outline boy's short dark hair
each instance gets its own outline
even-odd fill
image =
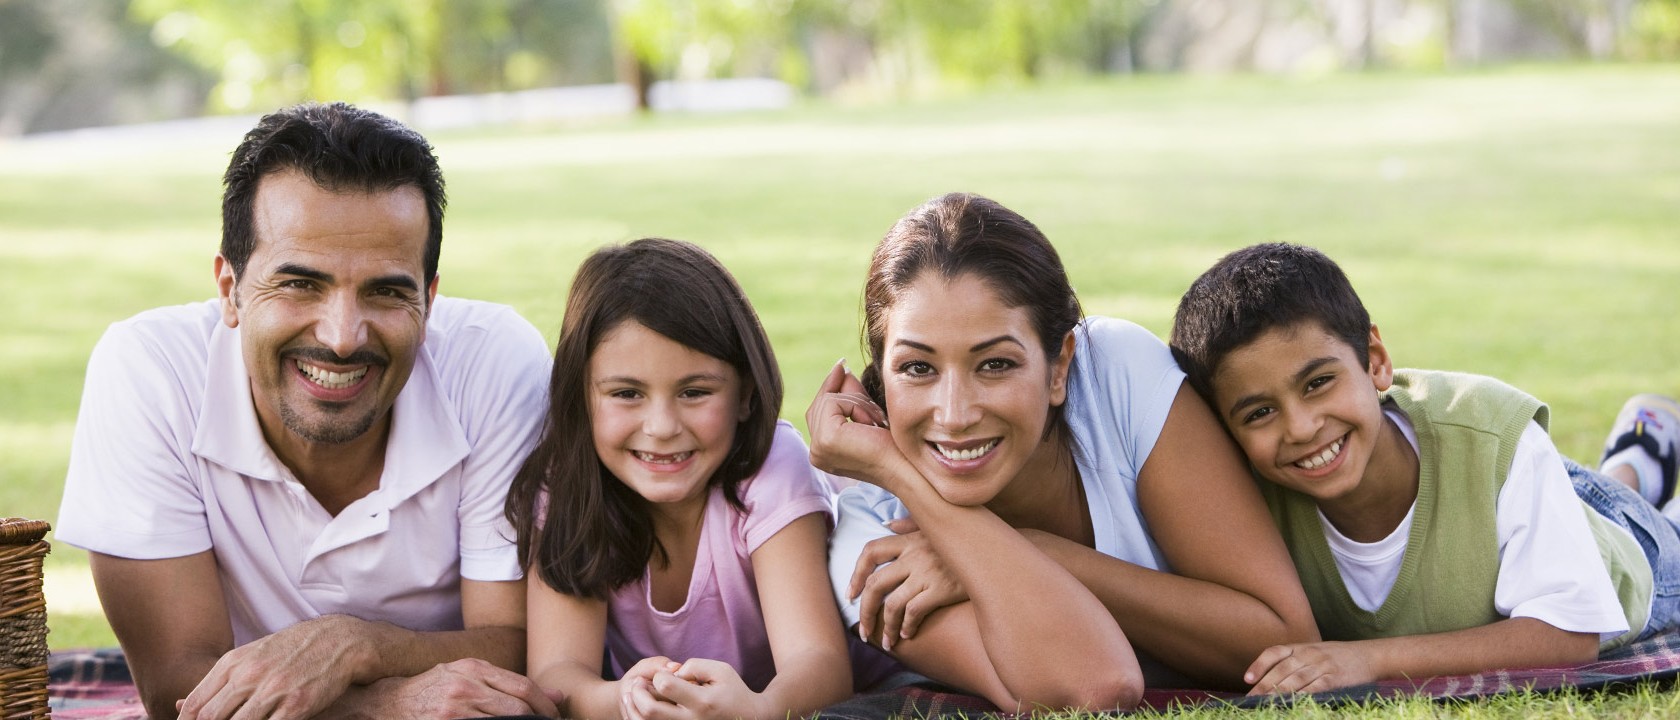
[[[1193,388],[1207,401],[1212,402],[1212,377],[1229,354],[1272,329],[1313,322],[1354,349],[1361,366],[1368,364],[1370,317],[1347,277],[1335,262],[1314,248],[1284,243],[1264,243],[1237,250],[1222,258],[1193,282],[1178,304],[1169,345]]]

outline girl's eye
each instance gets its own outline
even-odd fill
[[[702,388],[688,388],[683,390],[679,393],[679,397],[687,399],[701,398],[709,396],[713,394],[713,390]]]
[[[980,366],[981,371],[1000,372],[1010,370],[1017,366],[1017,363],[1011,360],[1000,358],[994,358],[983,361]]]
[[[931,365],[922,361],[910,361],[900,365],[898,369],[899,373],[915,377],[921,377],[933,374],[933,369]]]
[[[1243,417],[1242,424],[1250,424],[1258,421],[1268,416],[1272,413],[1272,408],[1268,407],[1260,407],[1251,411]]]
[[[632,400],[640,396],[637,391],[629,389],[618,389],[608,393],[609,397],[622,400]]]

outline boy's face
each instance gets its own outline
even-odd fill
[[[1312,321],[1269,330],[1228,355],[1213,376],[1215,411],[1229,429],[1256,470],[1266,479],[1322,501],[1340,498],[1359,486],[1386,424],[1377,395],[1392,383],[1392,365],[1374,325],[1369,334],[1369,365],[1361,367],[1354,349]]]

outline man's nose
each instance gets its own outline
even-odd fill
[[[333,294],[323,302],[321,314],[316,323],[315,332],[317,340],[327,349],[341,357],[347,357],[364,347],[368,338],[366,314],[359,299],[354,293],[345,292]]]

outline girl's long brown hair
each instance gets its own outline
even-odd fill
[[[605,600],[613,590],[640,577],[657,552],[663,560],[664,550],[655,538],[646,501],[608,472],[594,450],[586,384],[590,356],[603,337],[621,323],[632,320],[687,347],[728,363],[739,375],[751,409],[736,431],[733,447],[708,484],[721,486],[728,501],[739,509],[738,484],[758,472],[769,451],[783,396],[782,380],[766,334],[738,282],[713,256],[692,243],[658,238],[648,238],[600,249],[583,262],[572,284],[553,363],[549,411],[538,443],[516,475],[504,509],[516,532],[520,564],[559,593]]]

